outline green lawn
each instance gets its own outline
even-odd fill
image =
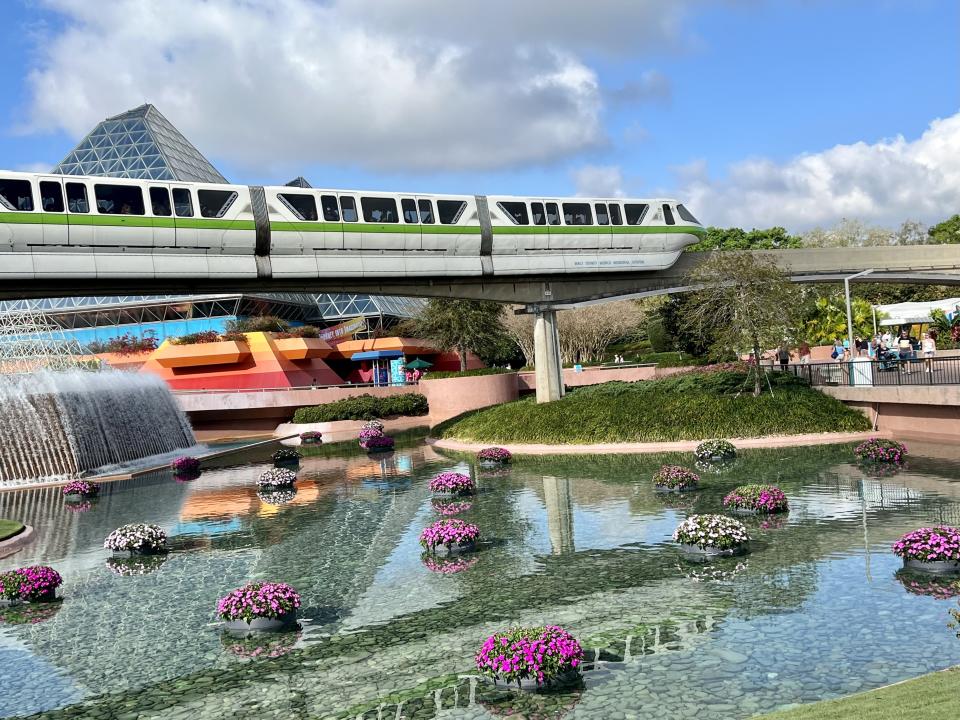
[[[0,541],[2,541],[12,537],[20,533],[24,529],[24,525],[18,521],[5,519],[0,519]]]
[[[763,716],[754,720],[952,720],[960,717],[960,666],[934,673],[916,679],[888,687],[835,700],[820,702],[790,710]]]
[[[689,373],[660,380],[631,383],[614,382],[576,389],[559,401],[538,405],[532,398],[484,409],[439,426],[435,433],[442,437],[496,443],[547,443],[554,444],[693,440],[714,437],[752,437],[823,432],[860,431],[870,430],[870,424],[862,414],[815,390],[792,376],[779,373],[770,374],[774,395],[767,390],[757,399],[748,391],[737,396],[746,378],[741,371]]]

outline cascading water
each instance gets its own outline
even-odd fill
[[[154,376],[116,371],[90,371],[70,370],[0,375],[0,483],[18,483],[71,477],[108,465],[120,464],[193,446],[195,441],[189,422],[163,381]]]

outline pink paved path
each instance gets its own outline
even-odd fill
[[[700,441],[690,441],[635,443],[567,444],[560,445],[540,444],[517,444],[497,445],[505,448],[514,454],[525,455],[588,454],[633,454],[693,451]],[[853,432],[849,433],[818,433],[750,438],[730,438],[738,449],[790,447],[855,442],[884,435],[877,432]],[[495,443],[462,442],[457,440],[428,438],[426,442],[436,448],[472,452],[495,445]]]

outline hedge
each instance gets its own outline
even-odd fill
[[[329,422],[341,420],[366,420],[396,416],[425,416],[429,410],[426,398],[423,394],[404,394],[382,397],[375,397],[368,394],[364,394],[329,403],[310,407],[303,407],[296,410],[293,419],[294,423],[308,423]]]
[[[430,380],[454,378],[492,375],[509,373],[516,371],[503,368],[483,368],[479,369],[467,370],[462,372],[458,371],[444,371],[430,372],[421,379],[423,380]]]

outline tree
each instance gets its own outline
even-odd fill
[[[789,235],[783,227],[776,227],[746,231],[740,228],[720,228],[711,226],[707,228],[705,236],[696,244],[687,248],[688,251],[733,250],[751,250],[797,248],[802,247],[800,237]]]
[[[468,351],[483,356],[495,355],[501,350],[505,329],[501,321],[503,306],[496,302],[438,298],[429,300],[422,314],[412,322],[411,329],[415,335],[435,342],[442,350],[455,350],[460,358],[461,372],[466,370]]]
[[[960,243],[960,214],[956,214],[940,223],[929,228],[928,233],[930,243],[937,244],[955,244]]]
[[[519,348],[524,357],[525,364],[532,366],[534,362],[534,320],[531,314],[517,314],[512,307],[505,307],[502,312],[501,322],[506,332]]]
[[[741,352],[744,347],[751,348],[757,361],[754,377],[754,395],[758,396],[762,390],[759,363],[762,348],[779,345],[791,336],[799,303],[797,289],[777,266],[772,258],[750,253],[730,252],[714,252],[710,257],[690,272],[685,282],[697,289],[692,292],[685,323],[690,330],[706,337],[715,338],[715,347]]]
[[[809,342],[821,344],[833,343],[838,338],[846,338],[848,332],[845,299],[842,293],[835,293],[829,296],[817,298],[812,307],[806,312],[804,321],[805,337]],[[873,315],[870,302],[859,298],[851,298],[851,319],[854,334],[863,337],[871,337],[873,333]],[[879,312],[877,316],[878,321],[886,316]]]

